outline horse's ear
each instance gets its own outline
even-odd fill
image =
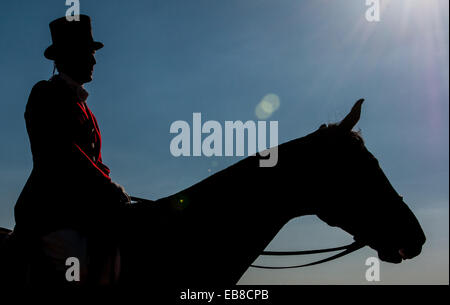
[[[364,100],[365,99],[359,99],[354,105],[351,110],[349,114],[339,123],[339,127],[345,130],[350,131],[351,131],[354,126],[356,125],[360,118],[362,104]]]

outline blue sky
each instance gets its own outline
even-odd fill
[[[224,0],[151,1],[81,1],[81,12],[93,17],[94,37],[106,46],[96,54],[97,63],[93,82],[86,86],[90,94],[88,103],[99,121],[103,137],[103,158],[112,170],[112,178],[125,186],[132,195],[155,199],[172,194],[236,162],[237,158],[175,158],[169,153],[170,125],[175,120],[191,121],[193,112],[201,112],[204,120],[257,120],[254,109],[265,95],[272,93],[280,97],[280,107],[269,119],[279,121],[279,141],[284,142],[310,133],[321,124],[340,120],[358,97],[366,98],[359,126],[369,150],[377,157],[388,178],[419,218],[428,237],[422,256],[399,265],[381,264],[381,283],[448,283],[449,133],[449,21],[447,0],[381,0],[381,20],[372,24],[365,20],[365,0],[321,1],[317,0]],[[23,116],[26,100],[33,84],[52,75],[52,64],[42,56],[51,41],[47,23],[65,14],[65,0],[54,1],[9,1],[2,4],[0,23],[1,42],[0,47],[0,88],[2,93],[0,119],[0,226],[14,227],[13,206],[33,166]],[[313,284],[340,283],[364,283],[365,259],[376,254],[373,250],[366,249],[338,261],[307,269],[275,272],[249,269],[239,283]],[[329,228],[313,216],[290,221],[270,245],[271,249],[327,247],[350,241],[351,237],[337,229]],[[261,258],[258,262],[268,264],[273,261]]]

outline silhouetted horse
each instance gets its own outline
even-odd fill
[[[362,101],[358,101],[344,120],[338,124],[321,127],[310,135],[280,145],[278,149],[278,164],[273,167],[259,167],[259,156],[249,157],[185,190],[152,203],[137,203],[129,206],[123,215],[123,234],[120,238],[122,245],[122,270],[121,283],[126,284],[150,284],[186,287],[235,284],[252,263],[285,224],[292,218],[304,215],[316,215],[329,225],[339,227],[351,234],[355,239],[376,249],[381,260],[396,263],[419,254],[425,241],[425,236],[416,218],[393,188],[379,166],[377,160],[366,148],[361,137],[351,130],[359,119]]]
[[[361,137],[351,130],[359,119],[363,100],[359,100],[341,124],[327,126],[323,125],[314,133],[279,146],[277,166],[270,168],[259,167],[259,157],[249,157],[185,190],[150,204],[138,204],[131,209],[133,222],[129,227],[123,248],[123,283],[150,283],[187,287],[191,285],[226,285],[235,284],[252,263],[285,224],[294,217],[314,214],[331,226],[341,227],[357,240],[376,249],[381,260],[396,263],[419,254],[425,241],[425,236],[416,218],[391,185],[379,166],[378,161],[366,148]]]

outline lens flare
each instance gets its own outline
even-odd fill
[[[280,106],[280,98],[275,94],[272,93],[265,95],[255,108],[255,114],[258,119],[266,119],[270,117]]]

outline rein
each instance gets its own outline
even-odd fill
[[[300,265],[282,266],[274,266],[250,265],[250,267],[262,269],[289,269],[306,267],[321,264],[326,262],[331,261],[344,256],[352,253],[364,247],[366,245],[360,242],[356,241],[353,243],[339,247],[331,248],[318,249],[314,250],[292,251],[263,251],[260,255],[269,256],[283,256],[306,255],[333,252],[343,250],[343,251],[329,257],[309,263]],[[155,202],[153,201],[136,197],[130,197],[132,202],[153,203]]]
[[[332,252],[342,250],[344,251],[326,258],[309,263],[300,265],[282,266],[272,266],[250,265],[250,267],[258,268],[263,269],[289,269],[306,267],[316,265],[337,259],[338,258],[347,255],[360,249],[366,245],[356,241],[344,246],[333,248],[327,248],[314,250],[296,251],[263,251],[261,255],[268,256],[282,256],[305,255],[323,253]]]

